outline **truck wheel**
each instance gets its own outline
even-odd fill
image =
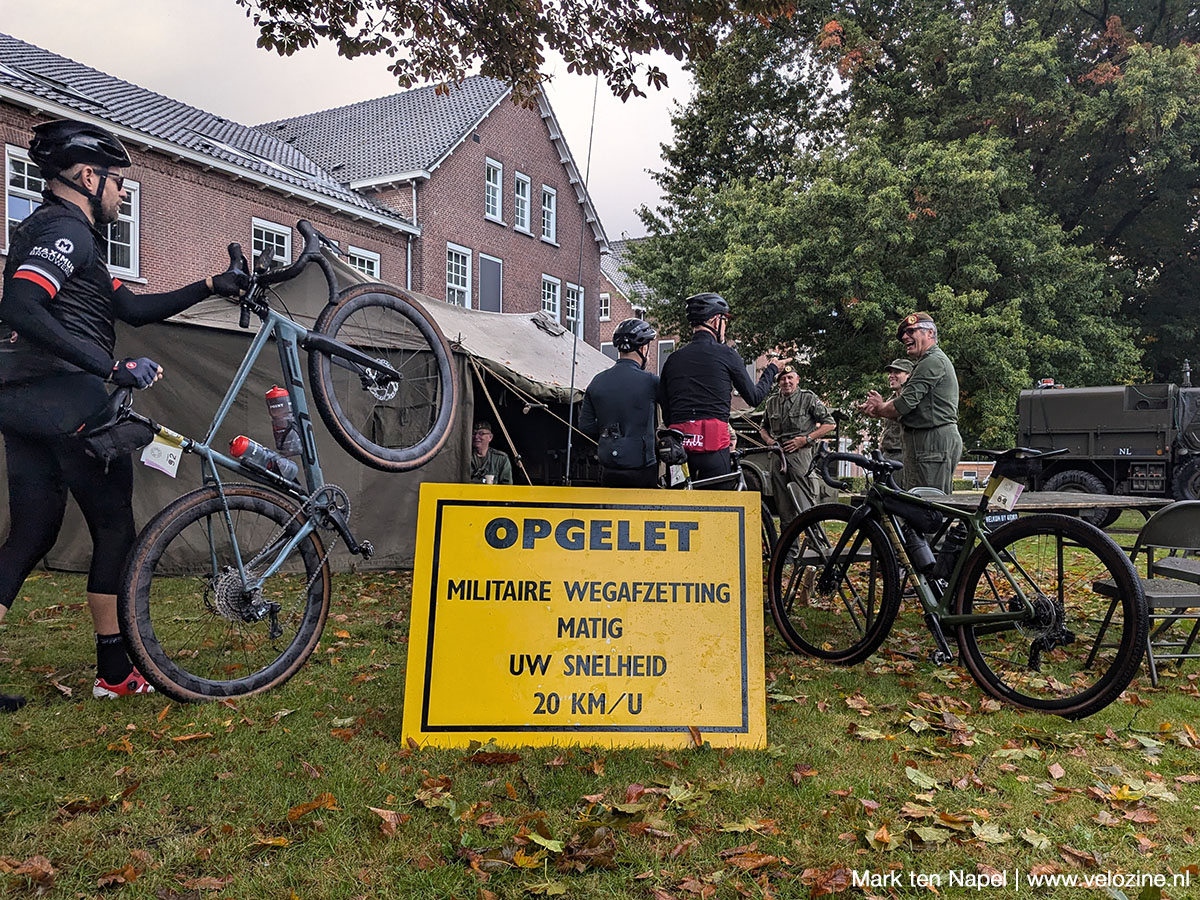
[[[1200,499],[1200,459],[1191,459],[1176,468],[1173,476],[1172,487],[1172,496],[1177,500],[1195,500]]]
[[[1042,488],[1047,491],[1077,492],[1081,493],[1102,494],[1110,493],[1097,475],[1081,470],[1066,470],[1058,473],[1046,480]],[[1080,508],[1079,518],[1100,528],[1104,528],[1112,524],[1120,516],[1121,510],[1102,507]]]

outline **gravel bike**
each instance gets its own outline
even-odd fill
[[[268,255],[250,273],[238,244],[229,245],[231,265],[249,273],[249,286],[240,302],[240,326],[248,329],[252,315],[262,322],[203,439],[187,438],[132,411],[130,390],[114,392],[101,418],[111,422],[136,420],[147,424],[165,447],[200,457],[205,484],[168,505],[142,529],[128,559],[118,603],[119,623],[134,662],[158,691],[183,702],[254,694],[281,684],[297,672],[317,646],[329,609],[332,581],[328,558],[339,538],[352,553],[369,559],[374,548],[351,532],[347,492],[323,479],[298,351],[307,351],[309,380],[317,412],[338,444],[363,464],[389,472],[411,471],[431,459],[446,441],[457,406],[457,387],[448,346],[435,321],[401,290],[379,284],[358,284],[337,293],[334,271],[320,248],[334,246],[305,220],[297,224],[306,244],[300,258],[285,268],[271,268]],[[303,482],[243,457],[238,460],[213,448],[213,441],[258,358],[274,339],[300,436]],[[312,263],[321,267],[330,293],[311,331],[269,305],[272,286],[293,279]],[[239,481],[223,481],[223,469]]]
[[[767,577],[771,614],[785,642],[796,651],[839,665],[852,665],[867,659],[887,638],[899,613],[903,573],[909,578],[933,641],[932,661],[941,665],[955,661],[946,634],[952,629],[963,663],[985,693],[1022,708],[1078,719],[1104,708],[1124,690],[1138,669],[1146,642],[1147,604],[1130,558],[1101,530],[1076,518],[1050,514],[1011,515],[993,531],[987,521],[990,500],[1022,485],[1049,452],[1021,448],[978,452],[996,461],[991,481],[974,509],[962,509],[938,499],[900,491],[893,477],[900,463],[875,456],[826,452],[823,445],[813,464],[829,486],[848,491],[828,470],[839,460],[859,465],[869,475],[865,496],[859,505],[825,504],[807,510],[785,528],[775,548]],[[1109,582],[1118,600],[1096,593],[1095,582]]]

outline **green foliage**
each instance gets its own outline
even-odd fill
[[[777,344],[798,344],[809,363],[805,382],[823,395],[858,397],[881,382],[880,368],[901,351],[893,336],[896,320],[915,309],[929,309],[940,324],[943,345],[956,364],[964,394],[961,422],[968,438],[1001,444],[1012,432],[1016,394],[1036,371],[1067,378],[1104,380],[1137,375],[1130,330],[1113,323],[1117,299],[1104,288],[1103,268],[1033,204],[1021,172],[1005,165],[1010,143],[993,137],[971,136],[965,139],[888,147],[871,138],[845,154],[829,151],[812,162],[808,180],[737,180],[715,191],[700,186],[690,193],[689,202],[650,219],[658,236],[632,247],[631,264],[658,297],[675,298],[700,289],[718,290],[733,304],[735,331],[749,353]],[[680,327],[678,304],[667,301],[651,309],[664,328]]]
[[[259,46],[286,55],[329,41],[344,58],[381,54],[389,60],[389,70],[404,88],[425,81],[458,81],[474,69],[510,83],[519,97],[532,98],[539,89],[547,51],[561,55],[572,73],[604,75],[612,91],[623,99],[644,94],[641,85],[656,89],[666,86],[666,73],[641,58],[658,50],[679,59],[703,57],[712,51],[718,34],[744,19],[779,15],[789,7],[778,0],[722,0],[700,4],[681,4],[660,0],[638,3],[597,3],[586,0],[465,0],[432,4],[378,0],[350,0],[316,4],[302,0],[236,0],[259,29]]]

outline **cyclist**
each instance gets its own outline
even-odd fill
[[[87,455],[74,432],[107,402],[106,383],[145,389],[162,377],[162,368],[148,357],[113,359],[116,319],[136,326],[165,319],[214,294],[237,296],[247,285],[246,275],[230,270],[168,293],[136,296],[107,272],[104,227],[116,221],[126,195],[119,170],[132,164],[124,145],[106,129],[88,122],[57,120],[36,126],[29,151],[45,182],[42,204],[18,226],[10,239],[0,300],[0,431],[5,439],[11,530],[0,550],[0,621],[14,600],[25,578],[54,544],[62,524],[68,492],[76,498],[87,522],[94,546],[87,584],[87,599],[96,635],[97,673],[92,695],[103,700],[151,690],[127,657],[116,619],[116,592],[123,565],[135,535],[132,511],[132,458],[126,457],[107,465]],[[23,697],[0,693],[0,710],[13,711],[25,703]]]
[[[580,430],[598,441],[598,455],[601,467],[601,485],[608,487],[656,487],[658,468],[655,445],[656,410],[655,406],[659,377],[645,371],[647,359],[646,347],[658,336],[655,329],[647,322],[637,317],[621,321],[614,331],[612,341],[621,356],[613,366],[593,379],[586,390],[580,415]]]
[[[662,370],[658,393],[664,421],[671,427],[684,432],[690,472],[693,478],[700,479],[724,475],[731,472],[728,427],[732,391],[734,387],[748,404],[756,407],[768,394],[780,367],[790,362],[790,358],[769,362],[755,385],[747,373],[746,364],[734,349],[724,343],[730,311],[728,303],[718,294],[705,291],[685,299],[687,320],[693,327],[692,340],[669,356]]]

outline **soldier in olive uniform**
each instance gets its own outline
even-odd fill
[[[880,444],[881,451],[886,458],[899,462],[903,462],[902,426],[899,419],[884,418]],[[894,400],[899,394],[900,389],[910,376],[914,367],[912,362],[907,359],[900,358],[892,361],[884,368],[892,394],[890,399]]]
[[[820,492],[808,474],[815,443],[835,428],[835,420],[826,406],[814,392],[799,389],[799,377],[794,365],[784,365],[777,377],[778,390],[769,397],[766,403],[761,434],[768,444],[781,444],[786,457],[787,472],[780,472],[777,467],[772,467],[773,491],[782,523],[786,524],[803,510],[815,505]],[[802,505],[797,509],[787,486],[790,482],[797,484]]]
[[[510,458],[505,452],[490,448],[493,435],[492,427],[489,422],[481,420],[475,424],[472,437],[472,454],[470,460],[470,481],[477,483],[500,484],[513,484],[513,478]]]
[[[894,400],[884,400],[877,391],[870,391],[862,408],[867,415],[889,419],[898,419],[903,427],[903,488],[929,486],[951,493],[954,469],[962,455],[962,440],[957,428],[959,389],[954,366],[938,345],[937,327],[928,313],[920,312],[905,317],[898,326],[897,335],[915,364],[911,375]]]

